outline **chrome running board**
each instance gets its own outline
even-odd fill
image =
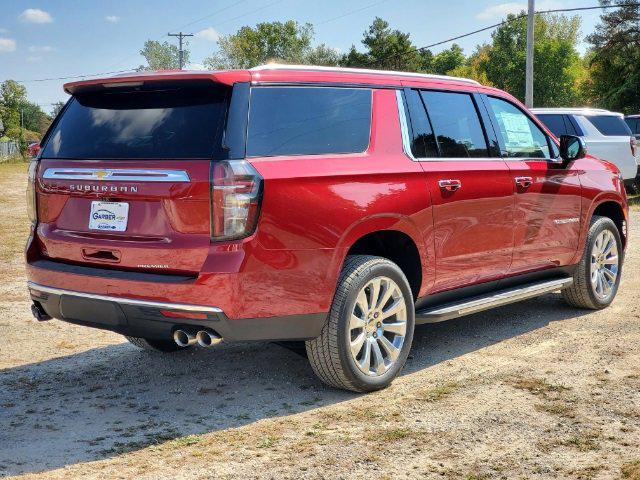
[[[542,281],[496,291],[480,296],[465,299],[457,302],[453,302],[442,305],[427,307],[416,312],[416,324],[433,323],[447,320],[486,310],[535,297],[550,292],[569,287],[573,282],[573,277],[564,278]]]

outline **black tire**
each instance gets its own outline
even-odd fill
[[[142,349],[151,351],[167,353],[176,351],[181,350],[189,347],[181,347],[177,345],[174,341],[166,340],[151,339],[147,339],[139,337],[124,336],[132,344]]]
[[[306,342],[307,355],[314,371],[320,379],[329,385],[337,388],[359,392],[366,392],[378,390],[387,387],[400,372],[406,361],[412,342],[415,320],[415,314],[413,296],[408,282],[402,271],[395,263],[381,257],[362,255],[354,255],[347,257],[339,278],[332,306],[320,336]],[[368,376],[357,367],[350,351],[351,334],[349,328],[349,320],[353,311],[358,293],[363,289],[370,280],[380,276],[386,276],[397,284],[405,300],[406,312],[406,332],[399,356],[386,372],[378,376]]]
[[[595,310],[605,308],[612,302],[616,295],[622,273],[623,257],[622,243],[619,232],[614,222],[609,217],[593,216],[586,239],[584,252],[580,261],[574,274],[574,283],[569,287],[562,290],[563,297],[568,304],[575,307]],[[612,288],[612,292],[606,299],[602,299],[597,296],[594,288],[591,282],[591,253],[597,237],[604,230],[609,230],[615,239],[618,253],[618,270],[616,279]]]

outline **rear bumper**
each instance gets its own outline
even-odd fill
[[[321,313],[275,317],[236,319],[231,321],[219,307],[176,303],[159,302],[137,298],[118,297],[70,290],[28,282],[31,298],[35,305],[51,317],[72,323],[111,331],[125,335],[153,339],[172,339],[173,331],[180,327],[209,328],[215,331],[226,341],[306,340],[317,337],[320,333],[327,314]]]

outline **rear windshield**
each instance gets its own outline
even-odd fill
[[[600,133],[606,136],[630,136],[631,132],[627,124],[623,121],[622,117],[609,115],[590,115],[586,117],[597,129]]]
[[[79,158],[94,159],[169,159],[208,158],[220,154],[222,132],[226,113],[227,89],[223,87],[208,86],[193,88],[171,88],[162,90],[86,93],[75,96],[50,134],[43,152],[43,157],[73,159]]]

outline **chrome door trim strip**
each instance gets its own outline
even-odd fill
[[[111,169],[89,168],[47,168],[43,175],[43,179],[64,180],[81,180],[104,181],[129,181],[152,182],[190,182],[190,178],[187,172],[182,170],[140,169]]]
[[[422,310],[416,312],[416,324],[439,322],[486,310],[531,298],[547,293],[568,287],[573,283],[573,277],[567,277],[558,279],[548,280],[495,292],[489,294],[480,298],[476,298],[442,306],[438,306]]]
[[[194,312],[223,313],[221,309],[216,307],[189,304],[169,303],[151,301],[95,294],[62,289],[58,288],[41,285],[33,282],[27,282],[29,290],[37,297],[37,292],[53,294],[54,295],[64,295],[105,301],[128,305],[156,308],[161,309],[178,310]]]

